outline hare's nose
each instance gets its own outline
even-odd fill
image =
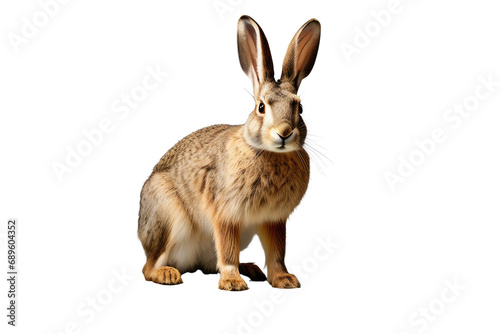
[[[292,135],[293,131],[290,125],[285,123],[283,124],[281,124],[276,130],[277,133],[279,137],[283,140],[287,139],[288,138]]]

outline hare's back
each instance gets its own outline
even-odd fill
[[[223,151],[227,141],[227,137],[240,126],[220,124],[203,128],[192,133],[182,139],[174,145],[171,149],[167,151],[154,168],[153,172],[166,171],[176,164],[189,162],[201,157],[213,156],[214,157],[218,155]]]

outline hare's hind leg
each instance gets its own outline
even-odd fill
[[[181,273],[176,267],[182,269],[188,267],[189,263],[177,263],[172,258],[172,252],[176,251],[174,247],[176,242],[177,236],[181,231],[185,233],[186,221],[189,219],[176,194],[170,189],[174,189],[168,175],[157,174],[153,174],[145,183],[141,193],[141,198],[139,220],[139,228],[138,233],[147,257],[147,261],[143,269],[143,273],[146,280],[161,284],[177,284],[182,283]]]
[[[150,260],[148,259],[143,269],[143,273],[147,281],[152,281],[159,284],[173,285],[183,283],[180,272],[176,268],[169,266],[164,266],[156,267],[152,265]]]
[[[147,256],[147,261],[143,268],[143,273],[146,280],[161,284],[173,285],[182,283],[181,273],[174,267],[164,265],[166,264],[171,247],[168,242],[168,234],[155,240],[156,245],[144,245]]]
[[[266,281],[267,279],[266,275],[265,275],[259,267],[254,263],[240,263],[239,266],[239,272],[240,274],[248,277],[253,281]]]

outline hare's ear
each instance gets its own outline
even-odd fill
[[[240,63],[243,70],[252,80],[255,96],[257,96],[260,87],[264,82],[269,81],[274,82],[274,69],[270,49],[266,38],[261,28],[253,19],[248,16],[242,16],[238,22],[237,38],[238,42],[238,51]]]
[[[315,19],[311,19],[302,26],[295,35],[290,43],[285,56],[282,70],[281,81],[291,83],[297,91],[303,78],[307,77],[313,68],[316,58],[319,46],[321,27],[319,22]]]

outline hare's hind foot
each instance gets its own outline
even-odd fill
[[[164,266],[154,270],[151,276],[151,281],[152,281],[159,284],[174,285],[183,283],[180,272],[175,268],[167,266]]]
[[[265,281],[267,280],[266,276],[258,266],[253,263],[240,263],[239,266],[239,270],[240,274],[248,277],[253,281]]]
[[[179,270],[173,267],[168,266],[164,266],[157,268],[148,265],[148,262],[144,267],[143,272],[144,276],[147,281],[151,281],[160,284],[170,285],[174,285],[183,283]]]

